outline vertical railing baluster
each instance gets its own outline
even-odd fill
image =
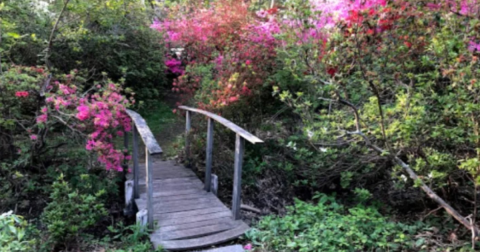
[[[128,137],[128,133],[127,131],[123,131],[124,135],[124,156],[127,156],[128,154],[129,144]],[[128,172],[128,161],[125,157],[124,159],[123,164],[123,170],[124,174],[127,174]]]
[[[233,218],[236,220],[240,219],[241,192],[242,172],[242,167],[244,151],[244,147],[245,143],[243,138],[238,134],[236,134],[235,152],[234,175],[233,191],[232,210]]]
[[[133,158],[133,170],[134,190],[134,198],[137,199],[140,197],[139,188],[139,169],[138,142],[138,129],[134,125],[132,134],[133,138],[133,154],[132,152]]]
[[[190,111],[186,111],[186,129],[185,134],[186,132],[185,147],[186,156],[187,162],[190,156],[190,148],[189,133],[191,129],[191,113]]]
[[[211,177],[212,163],[213,143],[214,123],[213,119],[209,118],[208,119],[207,139],[206,156],[206,162],[205,179],[205,183],[204,181],[206,191],[209,192],[211,191]]]
[[[154,225],[153,212],[153,176],[152,157],[150,153],[149,152],[148,147],[145,148],[146,158],[146,175],[147,195],[147,211],[148,225],[150,229],[153,229]]]

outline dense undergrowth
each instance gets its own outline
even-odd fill
[[[124,165],[131,158],[121,145],[121,137],[133,127],[124,110],[132,107],[145,116],[156,133],[165,131],[165,124],[177,124],[163,95],[173,92],[177,102],[213,111],[233,121],[265,141],[262,145],[247,145],[243,169],[243,203],[254,206],[269,216],[257,216],[251,220],[254,227],[245,237],[249,249],[267,251],[467,251],[476,246],[470,238],[477,230],[480,132],[479,125],[480,107],[478,102],[480,42],[479,4],[476,0],[420,1],[407,0],[323,1],[310,0],[246,1],[220,0],[213,1],[59,0],[48,3],[43,1],[8,0],[0,2],[0,213],[0,251],[152,251],[145,233],[123,214],[122,194]],[[218,126],[215,132],[214,172],[220,177],[220,196],[226,203],[231,201],[234,135]],[[205,155],[205,119],[195,116],[191,138],[191,161],[201,174]],[[183,139],[169,136],[169,155],[183,159]],[[183,48],[182,54],[173,55],[171,49]]]
[[[118,143],[125,132],[131,131],[131,123],[125,112],[125,108],[150,109],[163,94],[167,84],[164,69],[164,52],[160,35],[148,28],[154,10],[138,1],[30,1],[0,1],[0,213],[6,213],[0,216],[0,251],[152,251],[152,247],[147,238],[147,231],[135,226],[132,218],[125,217],[123,213],[123,164],[131,158]]]
[[[344,205],[357,204],[349,197],[358,188],[368,189],[384,206],[377,210],[395,221],[411,222],[423,215],[434,215],[439,218],[445,218],[442,211],[446,208],[455,221],[451,226],[437,225],[443,235],[440,243],[429,242],[438,238],[429,237],[424,249],[399,242],[397,250],[438,250],[459,249],[456,242],[470,245],[471,229],[476,231],[478,167],[478,101],[479,3],[473,0],[445,1],[372,0],[368,1],[226,1],[171,3],[166,19],[152,23],[152,28],[163,33],[168,46],[185,48],[181,57],[167,61],[168,70],[179,75],[171,90],[183,95],[185,102],[216,112],[244,127],[265,141],[264,146],[247,146],[244,170],[244,203],[253,205],[267,212],[300,218],[308,213],[287,213],[283,207],[294,203],[294,197],[309,201],[317,192],[336,193]],[[216,131],[215,148],[218,152],[214,170],[222,179],[224,188],[231,187],[234,136],[221,129]],[[271,244],[274,235],[268,232],[275,225],[289,225],[289,218],[261,220],[259,233],[267,250],[295,250],[284,243],[300,234],[310,237],[304,244],[316,241],[304,232],[278,233],[278,243]],[[194,155],[201,172],[204,155],[205,135],[192,136]],[[195,132],[205,132],[205,124],[198,124]],[[230,193],[227,189],[224,198],[228,202]],[[360,249],[372,250],[374,245]],[[344,219],[355,218],[347,214]]]

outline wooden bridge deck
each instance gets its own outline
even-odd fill
[[[205,247],[234,239],[243,234],[250,227],[240,220],[234,220],[231,209],[227,208],[213,193],[204,191],[204,185],[191,170],[180,165],[176,165],[171,161],[152,161],[153,175],[153,214],[157,229],[149,236],[155,247],[161,246],[168,250],[184,250]],[[145,165],[139,164],[140,197],[134,201],[139,209],[147,209],[147,199],[145,181]]]

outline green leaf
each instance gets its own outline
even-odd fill
[[[15,38],[13,39],[18,39],[22,37],[18,34],[13,32],[7,32],[6,34],[10,37]]]

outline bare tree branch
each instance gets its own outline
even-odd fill
[[[51,70],[51,64],[49,60],[51,49],[53,43],[53,39],[59,23],[62,16],[65,11],[68,4],[70,0],[66,0],[64,3],[63,7],[55,23],[50,35],[47,47],[45,53],[45,58],[44,56],[45,63],[47,66],[48,70]]]

